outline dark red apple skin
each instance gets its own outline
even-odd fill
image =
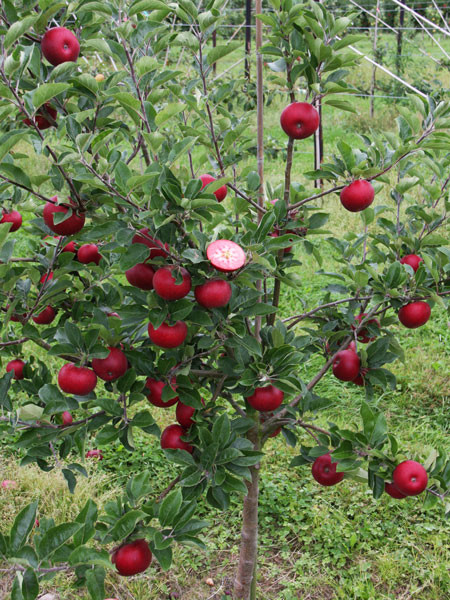
[[[423,263],[423,259],[419,256],[415,254],[408,254],[403,257],[400,261],[401,264],[406,264],[412,267],[415,273],[417,271],[422,261]]]
[[[65,62],[76,62],[80,52],[80,45],[76,36],[69,30],[63,27],[55,27],[46,31],[41,41],[41,49],[44,56],[54,67]]]
[[[232,290],[231,285],[226,281],[218,278],[209,280],[200,285],[195,288],[194,293],[197,303],[208,309],[224,307],[229,303],[232,295]]]
[[[256,387],[252,395],[246,398],[247,402],[256,410],[263,412],[273,411],[281,405],[284,398],[284,393],[273,385],[270,385],[262,387]]]
[[[182,436],[186,435],[186,431],[180,424],[174,424],[169,426],[162,432],[160,444],[162,449],[181,449],[193,454],[193,447],[188,443],[181,440]]]
[[[77,254],[77,258],[79,262],[84,264],[88,264],[92,262],[98,265],[102,257],[100,253],[96,244],[83,244],[78,250]]]
[[[410,329],[415,329],[425,324],[429,319],[431,315],[431,309],[428,303],[423,301],[416,301],[405,305],[399,310],[398,316],[401,323],[406,327]]]
[[[294,102],[285,108],[282,112],[280,118],[280,123],[283,130],[290,138],[297,139],[303,139],[309,137],[318,129],[320,122],[320,117],[318,112],[311,104],[304,102]]]
[[[166,266],[156,270],[153,280],[153,287],[156,293],[162,298],[169,301],[175,301],[183,298],[191,291],[191,277],[188,271],[182,267]],[[176,283],[176,273],[173,271],[179,271],[182,276],[182,283]]]
[[[279,237],[280,235],[280,234],[279,230],[275,230],[270,233],[271,238],[272,237]],[[283,251],[286,255],[287,254],[291,252],[293,247],[291,246],[284,248]],[[291,241],[290,239],[289,241]]]
[[[62,414],[62,422],[63,426],[70,426],[73,422],[73,418],[70,412],[68,411],[64,411]]]
[[[85,366],[79,367],[71,363],[66,363],[60,370],[58,374],[58,382],[59,386],[63,392],[80,396],[85,396],[92,392],[95,388],[97,383],[97,376],[94,371]]]
[[[101,450],[95,449],[93,449],[86,452],[85,457],[88,458],[96,458],[99,460],[103,460],[103,455]]]
[[[358,355],[352,349],[349,349],[338,352],[333,362],[333,374],[342,381],[352,381],[357,377],[360,371],[360,360]]]
[[[138,263],[130,269],[125,272],[126,278],[131,285],[140,289],[148,291],[153,289],[154,269],[149,265],[145,263]]]
[[[54,275],[53,271],[49,271],[51,272],[45,273],[41,276],[40,281],[41,284],[45,284],[49,282],[53,279]]]
[[[316,458],[312,466],[312,474],[315,480],[320,484],[324,486],[331,486],[340,482],[344,477],[344,473],[336,473],[337,463],[333,463],[330,454],[326,454]]]
[[[393,478],[393,483],[400,492],[406,496],[413,496],[418,495],[425,490],[428,482],[428,476],[424,467],[418,462],[411,460],[406,460],[399,464],[394,470],[392,478]]]
[[[105,381],[113,381],[124,375],[128,369],[128,361],[124,353],[119,348],[109,347],[110,353],[105,359],[95,358],[92,361],[92,368],[96,375]]]
[[[152,554],[148,544],[143,538],[121,546],[114,551],[111,560],[116,567],[119,574],[123,576],[131,576],[145,571],[150,566],[152,559]]]
[[[156,407],[165,408],[175,405],[179,400],[178,396],[175,397],[165,402],[162,400],[162,396],[163,390],[166,385],[166,383],[162,381],[158,381],[149,377],[147,378],[145,386],[149,389],[148,398],[149,402]],[[174,377],[171,382],[173,388],[176,389],[176,382]]]
[[[148,326],[148,334],[152,342],[156,345],[162,348],[174,348],[180,346],[184,341],[188,332],[187,324],[183,321],[177,321],[175,325],[171,326],[164,322],[156,330],[150,322]]]
[[[77,249],[76,242],[74,241],[70,241],[72,242],[68,242],[62,249],[61,252],[70,252],[76,254],[77,254]]]
[[[356,180],[348,186],[341,190],[340,195],[340,199],[343,206],[350,212],[359,212],[365,209],[371,205],[374,199],[375,191],[371,183],[365,180]]]
[[[150,250],[150,254],[149,258],[152,259],[160,256],[165,258],[168,254],[165,249],[169,250],[168,243],[164,244],[150,235],[148,228],[141,228],[139,232],[134,235],[132,239],[132,243],[141,243],[147,246]]]
[[[375,340],[377,337],[370,337],[367,329],[362,327],[358,333],[358,340],[362,343],[368,343]],[[361,321],[368,315],[366,313],[362,313],[355,317],[355,319],[360,325]],[[367,324],[376,324],[379,329],[381,323],[375,318],[367,320]],[[356,329],[356,326],[352,325],[352,329]]]
[[[45,112],[46,110],[49,116],[55,121],[57,117],[57,113],[56,109],[49,104],[45,102],[44,107],[45,111],[41,109],[39,109],[34,117],[35,122],[39,130],[44,130],[50,128],[53,124],[46,117]],[[24,124],[28,126],[32,126],[31,120],[27,118],[23,120]]]
[[[67,236],[78,233],[83,227],[85,223],[85,217],[84,213],[78,213],[74,207],[71,207],[73,212],[71,216],[63,222],[54,225],[54,220],[53,215],[56,213],[67,213],[70,208],[66,205],[57,205],[47,201],[43,211],[43,216],[45,224],[54,232],[60,235]],[[57,197],[53,197],[53,200],[57,201]]]
[[[180,402],[178,402],[176,409],[176,419],[180,425],[186,429],[189,429],[195,423],[192,418],[196,412],[196,409]],[[201,401],[204,406],[203,398]]]
[[[17,231],[21,227],[22,223],[22,218],[21,214],[17,211],[14,210],[9,212],[4,211],[0,223],[11,223],[10,229],[10,233]]]
[[[227,186],[223,185],[214,192],[214,194],[218,202],[222,202],[225,198],[227,194]],[[199,178],[202,183],[202,190],[209,184],[217,180],[209,174],[202,174]]]
[[[393,483],[387,482],[385,482],[385,492],[393,498],[398,499],[402,499],[407,497],[407,496],[398,490]]]
[[[14,372],[14,377],[12,377],[16,380],[20,380],[24,379],[24,377],[23,370],[25,365],[24,361],[23,361],[19,359],[15,359],[11,361],[6,365],[6,371],[9,372],[13,370]]]
[[[56,311],[52,306],[48,306],[38,314],[32,316],[33,321],[37,324],[46,325],[52,323],[56,316]]]

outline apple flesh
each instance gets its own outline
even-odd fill
[[[311,104],[304,102],[294,102],[285,108],[282,112],[280,118],[280,123],[283,130],[290,138],[297,139],[303,139],[309,137],[318,129],[320,122],[320,117],[318,112]]]
[[[344,477],[344,473],[337,473],[337,463],[333,462],[330,454],[325,454],[315,459],[315,460],[312,466],[312,474],[315,480],[320,484],[324,486],[331,486],[340,482]]]
[[[416,273],[422,261],[423,263],[423,259],[419,256],[415,254],[408,254],[403,257],[400,261],[401,264],[406,264],[410,266],[411,266],[414,271]]]
[[[146,388],[149,390],[148,397],[149,402],[156,407],[165,408],[175,405],[179,400],[178,395],[166,401],[162,401],[162,396],[166,383],[162,381],[158,381],[152,378],[148,377],[145,384]],[[171,381],[171,387],[176,391],[176,382],[174,377]]]
[[[81,366],[79,367],[71,363],[66,363],[60,370],[58,374],[58,382],[59,386],[63,392],[79,396],[85,396],[91,393],[95,389],[97,382],[97,376],[94,371],[87,367]]]
[[[32,316],[33,321],[37,324],[41,324],[46,325],[52,323],[56,316],[56,311],[52,306],[48,306],[38,314]]]
[[[98,245],[91,243],[93,244],[85,244],[81,246],[78,250],[77,254],[77,258],[79,262],[84,264],[88,264],[92,262],[98,265],[102,257],[98,250]]]
[[[48,228],[59,235],[68,236],[80,232],[85,223],[85,217],[84,213],[78,213],[75,208],[75,207],[62,204],[58,205],[48,201],[44,207],[43,214],[44,221]],[[69,209],[73,210],[71,216],[59,223],[55,224],[54,221],[54,215],[57,213],[68,213]],[[51,199],[56,201],[57,197],[56,196]]]
[[[156,270],[153,279],[153,287],[156,293],[162,298],[169,301],[173,301],[181,299],[189,293],[191,289],[191,277],[188,271],[184,267],[166,266]],[[177,279],[178,274],[182,276],[182,281],[178,284]]]
[[[399,310],[398,316],[401,323],[406,327],[412,329],[417,328],[425,324],[429,319],[431,315],[431,309],[428,303],[423,301],[416,301],[405,305]]]
[[[172,326],[165,322],[161,324],[161,326],[155,329],[150,322],[148,326],[148,334],[152,342],[156,345],[162,348],[174,348],[180,346],[184,341],[188,332],[187,324],[183,321],[178,321]]]
[[[119,348],[109,347],[110,353],[105,359],[95,358],[92,361],[92,368],[96,375],[105,381],[113,381],[124,375],[128,369],[128,361],[124,353]]]
[[[123,576],[131,576],[145,571],[150,566],[152,559],[152,555],[148,543],[143,539],[139,539],[121,546],[114,551],[111,560],[115,566],[119,574]]]
[[[57,27],[47,30],[42,39],[41,44],[41,49],[44,56],[54,67],[65,62],[76,62],[80,52],[80,45],[76,36],[69,30],[63,27]]]
[[[359,375],[360,369],[360,360],[358,355],[353,349],[349,349],[338,352],[333,362],[332,370],[335,377],[343,381],[352,381]]]
[[[140,289],[148,291],[153,289],[153,280],[155,272],[153,268],[146,263],[138,263],[131,268],[125,272],[126,278],[131,285]]]
[[[256,387],[252,395],[246,398],[247,402],[256,410],[262,412],[266,412],[275,410],[282,404],[284,397],[284,392],[272,385],[261,387]]]
[[[3,211],[3,215],[0,221],[0,223],[10,223],[10,233],[17,231],[21,227],[22,223],[22,218],[21,214],[17,211],[14,210],[10,212]]]
[[[196,287],[194,293],[197,303],[208,309],[224,307],[229,303],[232,295],[232,290],[231,286],[226,280],[218,279],[211,279]]]
[[[160,443],[162,449],[179,449],[184,450],[192,454],[194,449],[190,444],[180,439],[182,436],[186,435],[186,431],[181,425],[177,424],[173,424],[165,428],[162,433]]]
[[[375,191],[371,183],[365,180],[356,180],[348,186],[341,190],[340,199],[343,206],[350,212],[359,212],[364,210],[372,204],[375,195]]]
[[[245,264],[246,256],[244,250],[239,245],[234,242],[229,240],[221,239],[209,244],[207,248],[207,257],[213,267],[222,272],[232,272],[238,270]]]
[[[393,483],[400,492],[406,496],[413,496],[418,495],[425,490],[428,482],[428,476],[424,467],[418,462],[411,460],[406,460],[399,464],[394,470],[392,478],[393,478]]]
[[[12,377],[16,380],[20,380],[24,379],[23,368],[24,370],[25,362],[19,359],[15,359],[11,361],[6,365],[6,371],[8,372],[13,371],[14,373],[14,377]]]
[[[214,194],[218,202],[222,202],[225,198],[227,194],[227,189],[226,185],[223,185],[214,192]],[[199,178],[202,183],[202,190],[208,185],[217,180],[209,174],[202,174]]]

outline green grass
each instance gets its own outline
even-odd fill
[[[332,490],[321,488],[312,480],[308,467],[288,469],[289,460],[297,452],[277,437],[268,444],[261,485],[259,574],[260,600],[416,600],[444,600],[449,598],[450,580],[448,573],[448,530],[443,522],[440,507],[424,514],[419,498],[397,502],[385,496],[376,502],[367,487],[347,480]],[[448,376],[450,337],[445,314],[436,308],[428,325],[415,332],[399,329],[399,338],[406,355],[405,363],[394,363],[393,368],[398,380],[397,389],[376,400],[388,418],[389,427],[401,441],[406,453],[424,457],[431,446],[448,445]],[[90,495],[101,505],[121,492],[121,485],[129,475],[147,468],[151,471],[155,494],[163,489],[175,471],[165,460],[154,437],[136,434],[136,452],[130,455],[118,443],[105,449],[105,461],[89,465],[89,480],[80,479],[75,494],[71,497],[58,470],[45,474],[34,467],[18,468],[11,438],[4,438],[0,460],[0,479],[14,479],[19,484],[17,490],[0,490],[1,531],[9,526],[19,509],[36,497],[40,500],[40,517],[51,516],[58,523],[74,517]],[[201,504],[200,513],[212,521],[206,533],[207,552],[187,547],[176,547],[173,569],[164,574],[155,562],[146,574],[130,579],[121,579],[112,574],[108,578],[108,593],[122,600],[157,600],[176,597],[183,600],[218,598],[231,588],[233,573],[237,562],[241,499],[237,497],[226,514]],[[366,131],[369,125],[377,129],[393,128],[398,108],[392,101],[376,100],[376,115],[373,123],[368,123],[369,105],[367,100],[354,98],[357,116],[325,107],[324,114],[326,155],[332,153],[339,139],[354,140],[357,132]],[[326,376],[316,390],[321,394],[333,398],[337,407],[320,414],[320,423],[332,420],[340,424],[358,424],[358,413],[363,391]],[[302,286],[300,290],[283,289],[281,309],[283,315],[302,312],[302,300],[313,306],[326,280],[315,274],[318,267],[313,258],[303,254],[300,247]],[[333,231],[355,231],[361,228],[360,217],[340,211],[338,199],[335,195],[323,201],[323,208],[332,213],[328,227]],[[265,113],[266,132],[283,148],[286,141],[278,125],[279,112],[286,102],[280,98]],[[83,592],[71,590],[70,579],[65,574],[44,585],[46,591],[57,590],[64,600],[87,600]],[[295,156],[293,180],[301,180],[302,173],[312,168],[312,141],[306,139]],[[281,158],[265,161],[266,177],[274,186],[282,180],[284,165]],[[370,68],[364,64],[352,78],[363,88],[369,80]],[[414,57],[414,63],[408,66],[407,76],[411,82],[423,68],[422,61]],[[171,412],[155,409],[155,415],[162,427],[173,420]],[[323,251],[329,269],[339,262],[324,242]],[[448,86],[448,73],[431,69],[427,73],[429,79],[437,76]],[[39,172],[40,157],[31,157],[26,161],[30,172]],[[34,243],[20,236],[19,253],[26,253]],[[0,598],[6,598],[10,580],[3,578],[0,584]],[[313,373],[314,364],[301,369],[306,380]],[[376,201],[388,201],[386,186]],[[233,56],[228,58],[224,68],[237,59]],[[207,577],[214,579],[212,588],[206,584]],[[430,44],[426,41],[420,45],[429,51]],[[370,42],[362,42],[361,46],[369,50]],[[39,358],[44,358],[44,353],[33,349]]]

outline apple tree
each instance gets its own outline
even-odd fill
[[[396,132],[361,134],[356,146],[341,140],[332,159],[294,181],[295,149],[320,126],[318,104],[352,112],[350,73],[357,63],[350,47],[361,36],[345,35],[351,18],[334,18],[321,3],[271,0],[271,10],[258,15],[258,34],[264,28],[264,44],[257,49],[258,161],[254,157],[254,113],[242,110],[246,100],[243,80],[232,70],[215,75],[213,67],[242,44],[239,40],[211,42],[212,34],[224,20],[221,0],[163,2],[159,0],[56,1],[3,1],[0,11],[0,195],[3,211],[0,227],[1,348],[4,373],[0,381],[0,431],[15,434],[23,465],[35,463],[43,470],[59,469],[72,493],[78,477],[87,476],[84,460],[102,460],[102,447],[119,442],[133,455],[136,430],[160,438],[161,452],[180,469],[178,476],[157,497],[148,472],[135,472],[118,499],[99,509],[91,499],[73,522],[58,523],[38,516],[37,501],[22,509],[9,532],[0,533],[0,558],[14,576],[12,599],[36,599],[40,582],[61,571],[73,571],[75,586],[86,586],[93,600],[103,600],[108,570],[127,577],[148,569],[153,558],[169,570],[174,543],[202,545],[201,532],[209,524],[196,516],[200,503],[226,511],[232,498],[243,497],[242,532],[234,588],[236,599],[256,598],[259,477],[265,467],[264,446],[277,434],[299,450],[290,467],[307,471],[324,487],[351,480],[370,487],[376,499],[385,492],[396,499],[422,494],[426,510],[446,498],[450,479],[450,462],[440,448],[428,456],[411,456],[390,431],[376,400],[395,387],[395,377],[386,366],[404,357],[397,335],[400,327],[423,327],[449,295],[450,253],[443,233],[448,217],[450,104],[412,95],[399,109]],[[286,139],[285,171],[275,186],[263,182],[263,59],[268,65],[267,84],[287,99],[279,120]],[[320,410],[338,408],[337,398],[320,396],[314,389],[325,376],[365,388],[365,399],[360,401],[361,426],[353,430],[322,422]],[[302,291],[302,255],[313,255],[322,274],[330,279],[318,304]],[[350,211],[361,233],[325,230],[332,194],[340,195],[339,211]],[[285,316],[280,300],[286,287],[298,295],[299,314]],[[174,423],[161,432],[156,422],[164,410],[172,414]],[[332,273],[325,264],[324,245],[341,267]]]

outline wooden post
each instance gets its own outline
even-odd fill
[[[373,57],[375,61],[377,57],[376,54],[377,48],[378,26],[378,22],[380,10],[380,0],[377,0],[375,19],[375,23],[373,45]],[[376,67],[375,63],[372,67],[372,73],[370,95],[371,95],[370,104],[370,115],[373,120],[374,114],[374,94],[376,79]]]
[[[403,29],[404,23],[405,9],[402,4],[399,8],[399,24],[397,36],[397,48],[396,67],[397,75],[401,73],[403,69],[402,64],[402,43]]]
[[[245,76],[249,84],[250,82],[250,64],[251,42],[251,0],[246,0],[245,26]]]

